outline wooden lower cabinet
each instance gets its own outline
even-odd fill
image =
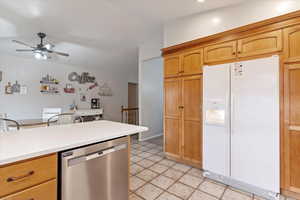
[[[198,167],[202,167],[202,115],[201,111],[202,99],[202,75],[195,76],[189,76],[175,79],[178,82],[177,87],[174,87],[170,87],[170,80],[165,80],[165,99],[164,106],[165,104],[164,123],[164,141],[166,155],[178,161]],[[177,91],[170,92],[167,90],[173,90],[177,88]],[[170,109],[171,106],[174,109]],[[173,112],[173,115],[169,114]]]
[[[285,68],[285,95],[284,93],[285,101],[285,124],[284,143],[285,159],[284,166],[285,180],[286,190],[296,193],[300,194],[300,63],[296,64],[286,65]],[[297,196],[300,198],[300,195]]]
[[[56,200],[57,198],[57,191],[56,193],[57,184],[56,179],[44,183],[36,186],[35,186],[17,193],[11,195],[0,199],[1,200]]]
[[[180,141],[181,141],[180,136],[181,135],[180,126],[181,120],[179,119],[166,118],[164,119],[165,133],[164,137],[165,143],[165,147],[164,145],[165,151],[168,155],[176,158],[180,158],[181,151],[180,146],[181,146]]]
[[[57,174],[57,155],[55,154],[45,156],[31,159],[6,165],[0,167],[0,200],[40,200],[38,199],[47,200],[56,200],[56,192],[57,186],[56,182]]]
[[[202,132],[201,127],[202,127],[200,122],[188,121],[184,121],[184,133],[182,137],[182,144],[183,142],[182,149],[182,159],[187,162],[193,163],[200,167],[202,166],[202,134],[199,134]]]

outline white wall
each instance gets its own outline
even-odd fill
[[[154,66],[153,72],[149,67],[156,62],[161,59],[161,50],[163,47],[163,31],[158,31],[156,35],[154,35],[145,42],[139,46],[139,51],[138,55],[139,59],[139,68],[138,72],[139,82],[139,124],[148,125],[152,126],[148,132],[144,133],[140,133],[139,139],[144,140],[158,134],[162,134],[162,118],[160,122],[153,122],[151,117],[159,117],[163,110],[159,110],[156,108],[157,113],[152,113],[149,108],[148,103],[156,99],[151,99],[152,91],[147,89],[149,87],[148,84],[153,84],[152,86],[153,88],[157,87],[158,91],[157,98],[161,95],[163,95],[163,90],[160,91],[160,82],[162,85],[163,81],[150,83],[150,80],[147,79],[148,77],[146,74],[147,70],[150,70],[150,73],[160,73],[160,72],[157,66]],[[153,79],[161,77],[159,74]],[[160,66],[162,71],[163,66],[161,62]],[[152,100],[145,101],[146,97]],[[146,93],[149,92],[149,94]],[[161,125],[158,124],[161,123]]]
[[[142,107],[140,114],[141,118],[140,120],[140,124],[149,127],[149,131],[140,134],[139,140],[144,140],[158,136],[162,135],[163,131],[163,62],[162,58],[155,58],[153,59],[147,60],[143,62],[141,70],[140,85],[140,94],[141,92],[140,107]]]
[[[114,95],[111,97],[100,97],[101,100],[104,106],[104,118],[112,120],[119,121],[121,117],[120,110],[122,105],[127,105],[128,82],[137,82],[138,74],[138,66],[128,67],[124,66],[123,68],[111,66],[103,68],[88,68],[55,63],[47,61],[39,61],[34,59],[30,59],[1,54],[0,55],[0,71],[3,71],[3,79],[0,83],[0,113],[7,113],[10,118],[17,119],[41,118],[42,107],[62,107],[66,112],[69,108],[69,106],[74,99],[79,104],[79,108],[89,108],[90,104],[81,102],[79,97],[78,88],[80,87],[84,89],[92,84],[80,85],[72,82],[73,86],[75,86],[78,91],[74,94],[65,94],[62,90],[66,83],[70,83],[67,78],[70,72],[75,72],[79,73],[83,72],[87,72],[96,77],[97,82],[101,84],[107,82],[112,89]],[[40,93],[40,86],[39,82],[42,76],[47,74],[49,74],[61,81],[60,87],[61,91],[61,95],[46,95]],[[22,85],[26,85],[28,89],[27,95],[6,95],[4,88],[8,81],[13,82],[16,80]],[[87,92],[88,102],[90,102],[90,98],[97,97],[97,89],[90,92]]]
[[[251,0],[246,3],[224,8],[219,9],[182,18],[167,23],[164,27],[164,47],[167,47],[214,34],[263,20],[284,14],[290,12],[295,11],[300,9],[300,0]]]

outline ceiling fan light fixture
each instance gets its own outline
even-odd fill
[[[54,46],[54,45],[47,43],[49,44],[44,45],[44,46],[47,50],[51,50]]]
[[[48,58],[48,56],[47,55],[42,53],[43,52],[36,52],[35,51],[34,56],[37,60],[47,60]]]
[[[34,57],[39,60],[44,60],[51,59],[51,55],[54,54],[59,56],[63,56],[67,57],[70,55],[67,53],[56,51],[54,51],[55,45],[54,45],[49,42],[48,41],[46,45],[44,42],[46,35],[45,33],[39,33],[37,34],[40,39],[40,43],[35,46],[29,45],[23,42],[15,40],[12,40],[13,42],[30,48],[31,49],[18,49],[15,51],[20,52],[33,52]]]

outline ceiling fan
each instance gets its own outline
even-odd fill
[[[45,45],[44,41],[46,37],[46,35],[47,34],[39,32],[41,33],[37,33],[37,34],[40,39],[40,43],[35,47],[31,45],[29,45],[23,42],[15,40],[11,40],[14,42],[18,44],[23,45],[30,48],[31,49],[16,49],[17,52],[32,52],[35,58],[41,60],[41,59],[44,60],[49,59],[52,57],[48,54],[56,54],[60,56],[64,56],[68,58],[69,54],[61,52],[55,51],[53,50],[54,46],[54,45],[48,42]]]

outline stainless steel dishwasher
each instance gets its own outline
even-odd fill
[[[97,144],[61,153],[61,199],[64,200],[128,200],[128,178],[128,141],[127,137],[121,138],[102,143]]]

